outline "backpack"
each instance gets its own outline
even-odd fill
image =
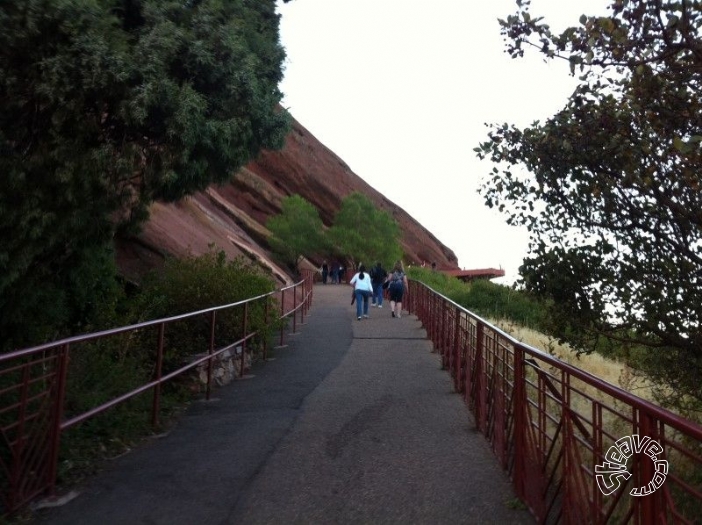
[[[376,282],[383,281],[385,277],[386,272],[380,267],[374,266],[370,272],[371,280]]]

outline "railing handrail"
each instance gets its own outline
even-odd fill
[[[205,366],[205,397],[209,399],[214,380],[213,373],[214,360],[235,347],[237,352],[230,357],[238,369],[237,374],[242,377],[246,368],[246,356],[251,354],[247,347],[251,341],[265,333],[261,327],[249,325],[250,316],[255,310],[248,305],[264,301],[265,312],[261,312],[267,329],[278,330],[277,322],[292,317],[292,333],[297,331],[298,315],[302,324],[311,304],[313,293],[313,272],[303,270],[301,280],[259,295],[226,304],[133,324],[64,338],[31,347],[0,354],[0,375],[21,373],[13,385],[4,389],[9,405],[0,407],[0,413],[17,413],[16,421],[10,421],[0,428],[0,439],[8,446],[10,455],[0,457],[0,468],[11,474],[7,484],[0,484],[0,494],[8,511],[13,511],[43,492],[55,492],[59,445],[62,433],[77,424],[92,418],[136,396],[149,391],[153,392],[151,413],[152,425],[157,425],[160,411],[161,385],[197,367]],[[149,329],[157,329],[158,335],[155,346],[149,354],[154,361],[151,379],[142,381],[127,392],[112,393],[107,400],[66,418],[64,414],[69,355],[80,351],[80,344],[107,339],[123,334]],[[173,370],[164,371],[164,334],[171,325],[197,317],[209,319],[209,343],[204,347],[205,355],[199,355]],[[216,340],[218,311],[241,310],[241,335],[235,342]],[[26,395],[30,385],[41,384],[42,392],[38,395]],[[262,358],[266,358],[269,341],[265,337],[262,343]],[[270,308],[270,302],[274,296],[279,299],[280,308]],[[41,421],[30,430],[25,421],[36,419]],[[286,323],[279,323],[281,347]],[[32,457],[27,457],[28,443],[32,445]],[[31,377],[36,369],[38,381]],[[38,403],[45,398],[49,403]]]
[[[513,336],[432,288],[420,280],[412,280],[439,297],[447,303],[459,309],[469,317],[502,336],[514,345],[518,346],[551,365],[566,371],[571,375],[610,395],[618,398],[636,407],[650,412],[674,426],[682,426],[685,430],[693,433],[696,439],[702,440],[702,427],[691,421],[673,412],[635,395],[592,374],[567,362],[561,360],[544,351],[520,341]]]
[[[146,321],[139,323],[72,336],[30,347],[1,354],[0,355],[0,362],[24,356],[54,348],[63,345],[89,341],[140,329],[151,327],[162,323],[169,324],[173,322],[221,310],[229,309],[250,302],[256,301],[276,294],[281,291],[296,287],[302,284],[303,280],[294,284],[265,293],[255,297],[245,299],[232,303],[207,308],[173,316]]]
[[[441,360],[441,366],[451,374],[455,390],[462,394],[473,415],[477,430],[484,434],[503,467],[510,475],[516,493],[541,523],[576,522],[606,523],[613,519],[650,525],[665,522],[693,523],[702,508],[702,490],[697,489],[698,472],[702,471],[702,426],[530,345],[524,343],[420,281],[411,280],[406,309],[417,315]]]

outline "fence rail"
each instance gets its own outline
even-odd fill
[[[456,391],[461,393],[501,464],[513,481],[515,491],[541,523],[699,523],[702,515],[702,427],[601,380],[546,353],[522,343],[419,282],[411,281],[406,307],[420,319],[450,375]],[[268,351],[268,337],[257,339],[261,327],[250,326],[253,310],[263,311],[266,324],[289,319],[294,333],[312,304],[312,272],[300,282],[268,294],[216,308],[67,339],[0,356],[0,495],[5,512],[16,510],[34,498],[55,491],[62,433],[140,394],[151,391],[151,424],[158,425],[162,385],[200,367],[205,376],[205,394],[208,399],[214,382],[213,363],[227,351],[239,358],[238,375],[244,374],[248,348],[257,343],[264,358]],[[81,411],[65,404],[75,365],[90,347],[118,338],[145,343],[145,352],[152,356],[153,375],[129,390]],[[181,323],[196,323],[207,335],[202,355],[175,366],[164,366]],[[222,340],[222,318],[240,323],[236,340]],[[283,347],[285,328],[281,322],[279,344]],[[280,309],[272,311],[274,300]]]
[[[298,322],[303,323],[311,305],[314,272],[306,271],[299,282],[272,292],[231,304],[167,318],[74,337],[0,355],[0,515],[12,513],[40,495],[55,493],[61,436],[73,427],[148,391],[152,392],[150,418],[152,425],[158,426],[161,411],[162,387],[168,382],[199,369],[204,380],[205,397],[209,400],[215,378],[213,364],[228,353],[236,359],[239,377],[245,374],[251,344],[256,344],[263,358],[267,358],[270,330],[274,327],[280,331],[279,345],[283,347],[288,321],[292,321],[292,331],[296,332]],[[152,375],[128,390],[87,408],[66,406],[66,400],[72,384],[81,380],[79,376],[80,363],[103,358],[107,352],[118,353],[128,345],[138,345]],[[203,334],[201,353],[182,362],[172,358],[173,348],[179,345],[179,335],[194,327]],[[265,320],[253,325],[254,313]]]
[[[517,494],[541,523],[635,523],[645,524],[678,523],[701,523],[702,509],[702,427],[519,341],[418,281],[411,281],[407,306],[421,321],[441,358],[442,366],[449,371],[456,391],[461,393],[475,417],[477,427],[486,436],[502,466],[509,474]]]

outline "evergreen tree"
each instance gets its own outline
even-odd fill
[[[0,207],[0,330],[3,350],[62,335],[82,322],[87,305],[99,305],[112,299],[113,264],[110,250],[115,228],[137,226],[145,217],[148,203],[155,199],[176,199],[218,181],[223,181],[264,148],[281,148],[290,117],[278,108],[284,53],[278,38],[278,17],[273,0],[194,0],[190,1],[146,0],[22,0],[0,3]]]

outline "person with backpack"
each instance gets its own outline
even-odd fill
[[[400,318],[402,310],[402,300],[405,293],[408,288],[408,284],[407,279],[402,262],[398,260],[395,264],[389,279],[390,283],[388,287],[388,293],[390,301],[392,317]]]
[[[373,290],[372,305],[382,309],[383,299],[383,292],[384,294],[383,284],[387,277],[387,272],[382,266],[380,262],[377,262],[375,267],[373,267],[370,273],[372,282]]]

